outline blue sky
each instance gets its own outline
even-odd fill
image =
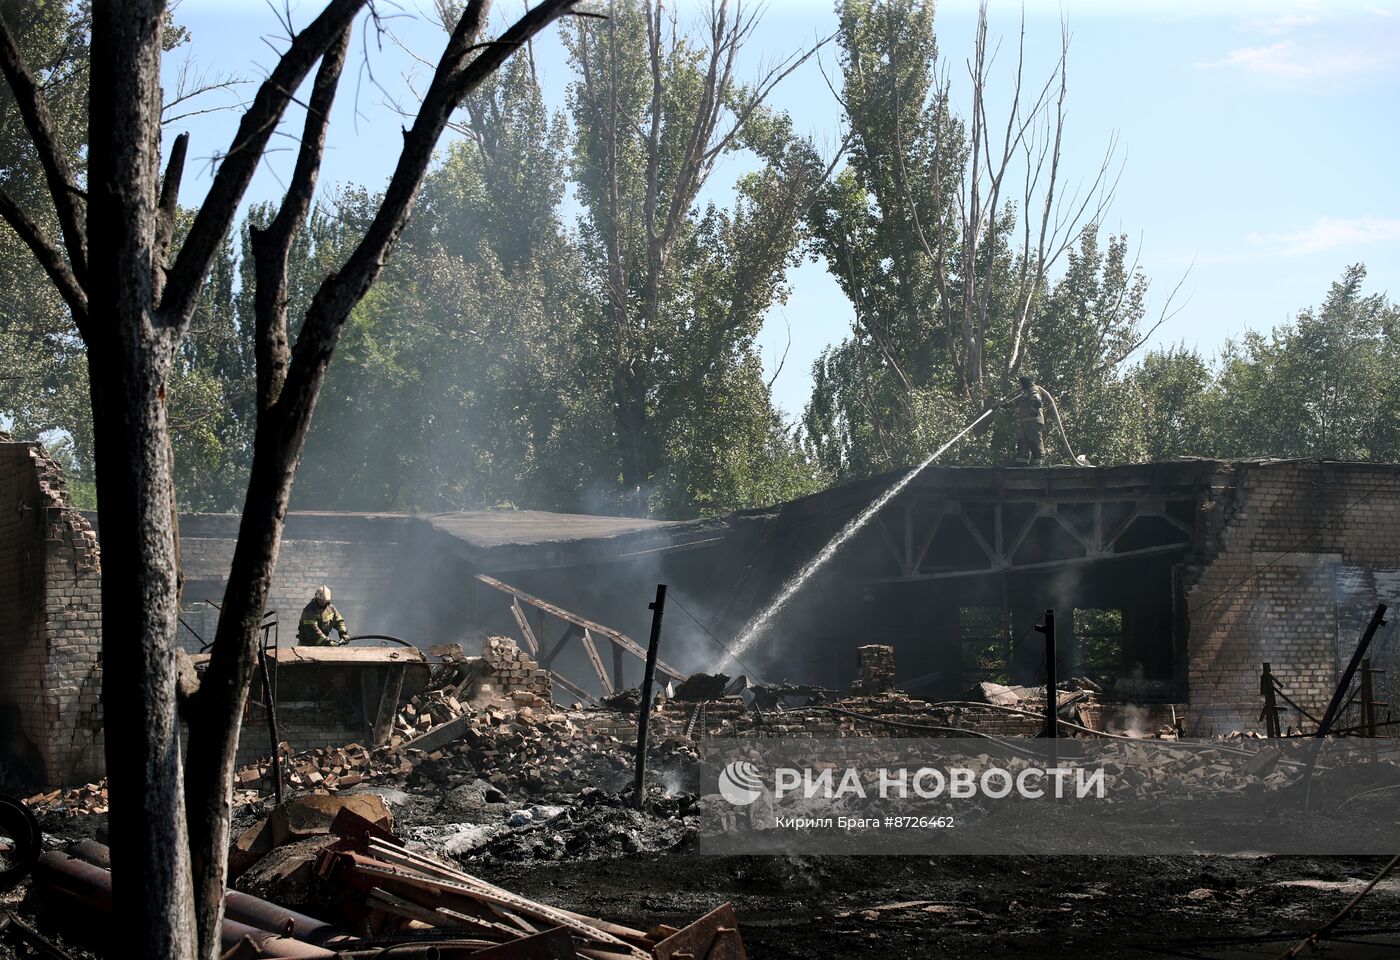
[[[1194,345],[1208,354],[1247,329],[1266,330],[1320,300],[1348,263],[1365,262],[1370,288],[1400,298],[1400,193],[1395,172],[1400,155],[1400,0],[1308,2],[1029,2],[1024,6],[1028,75],[1045,75],[1058,53],[1062,15],[1071,33],[1065,182],[1091,180],[1109,142],[1116,137],[1123,172],[1104,226],[1132,237],[1152,283],[1154,310],[1189,269],[1175,313],[1153,342]],[[393,38],[359,31],[336,112],[322,182],[383,187],[396,156],[402,119],[393,106],[412,107],[412,90],[424,87],[429,70],[416,59],[434,60],[444,36],[424,15],[432,0],[379,1]],[[193,32],[193,42],[166,59],[166,97],[176,89],[181,62],[188,56],[192,72],[261,80],[286,41],[277,19],[284,0],[183,0],[175,16]],[[775,396],[789,416],[799,415],[809,392],[811,361],[850,331],[851,311],[823,265],[807,263],[791,272],[789,302],[771,312],[759,342],[770,368],[787,351]],[[836,17],[828,0],[770,0],[740,73],[755,78],[765,64],[833,31]],[[820,70],[836,77],[834,49],[780,85],[771,103],[791,113],[798,128],[829,147],[841,137],[839,111]],[[188,129],[193,139],[182,202],[196,204],[208,185],[209,158],[229,145],[238,114],[221,110],[168,124],[167,136]],[[972,47],[977,4],[961,0],[939,4],[936,17],[940,48],[957,78]],[[569,74],[553,34],[536,46],[547,97],[561,105]],[[281,137],[282,151],[271,155],[254,182],[251,199],[275,199],[293,160],[292,141]],[[988,8],[992,34],[1014,46],[1023,7],[994,1]],[[718,199],[746,161],[741,157],[716,170],[711,195]],[[293,25],[303,26],[323,4],[317,0],[289,0]],[[252,89],[208,94],[199,107],[233,103]],[[678,0],[681,22],[699,9],[699,0]],[[520,0],[498,0],[498,10],[515,14]]]

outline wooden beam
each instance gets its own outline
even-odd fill
[[[400,699],[406,666],[402,664],[390,664],[385,668],[386,672],[377,708],[371,736],[373,746],[380,746],[387,743],[393,731],[393,721],[397,713],[398,704]]]
[[[598,699],[584,690],[557,671],[551,671],[550,676],[554,682],[585,703],[596,703]]]
[[[1140,516],[1159,518],[1187,534],[1193,536],[1196,532],[1193,526],[1185,523],[1169,513],[1164,502],[1157,502],[1140,508]]]
[[[1141,504],[1134,503],[1131,510],[1126,518],[1113,528],[1103,541],[1103,550],[1111,550],[1116,540],[1126,532],[1141,514]]]
[[[1030,532],[1037,520],[1044,514],[1038,509],[1029,516],[1021,529],[1015,535],[1002,557],[1003,564],[1010,564],[1015,554]]]
[[[903,559],[891,533],[885,525],[882,518],[878,514],[875,518],[875,524],[878,528],[880,532],[882,540],[895,562],[897,568],[903,570],[904,568]]]
[[[540,646],[517,600],[513,599],[511,606],[512,613],[528,647],[532,657],[538,658]]]
[[[923,562],[932,543],[941,527],[945,513],[940,513],[934,521],[928,533],[922,542],[909,571],[910,574],[915,574]]]
[[[614,686],[600,656],[595,643],[590,632],[585,627],[582,637],[582,644],[593,668],[598,676],[605,695],[611,695],[614,691]]]
[[[914,572],[912,564],[913,558],[913,524],[914,502],[912,499],[905,502],[903,514],[903,545],[902,572],[906,574]]]
[[[646,651],[624,634],[543,600],[487,575],[482,574],[475,577],[478,581],[513,596],[518,600],[543,610],[559,619],[575,624],[613,643],[639,659],[645,661]],[[686,675],[658,659],[656,669],[675,680],[684,680]]]
[[[997,556],[994,550],[960,508],[956,515],[971,536],[993,566],[1001,564],[1001,558]]]
[[[570,639],[582,629],[575,624],[567,623],[565,629],[556,643],[539,661],[541,666],[547,669]]]
[[[1097,552],[1094,544],[1078,530],[1064,517],[1060,514],[1058,508],[1053,511],[1053,516],[1057,523],[1077,541],[1085,551],[1087,555],[1093,555]]]

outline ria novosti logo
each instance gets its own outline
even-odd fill
[[[757,800],[763,791],[762,779],[756,765],[747,760],[736,760],[731,762],[722,769],[718,777],[719,792],[730,803],[737,806],[746,806]]]
[[[1106,798],[1106,777],[1104,768],[1026,767],[1015,770],[994,766],[983,769],[952,767],[942,770],[934,767],[858,769],[846,768],[838,778],[835,768],[822,769],[777,767],[773,771],[772,796],[776,802],[795,795],[803,799],[841,800],[850,798],[891,800],[982,797],[999,800],[1014,794],[1022,798],[1037,799],[1052,794],[1057,798]],[[733,760],[718,775],[719,792],[731,804],[742,807],[753,803],[767,790],[757,765],[748,760]]]

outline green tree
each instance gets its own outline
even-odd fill
[[[824,469],[840,477],[857,477],[917,462],[1003,394],[1020,371],[1038,365],[1053,319],[1068,303],[1048,305],[1051,269],[1080,241],[1081,255],[1093,258],[1094,222],[1109,197],[1102,187],[1107,161],[1087,190],[1067,200],[1059,195],[1059,162],[1065,119],[1065,52],[1043,87],[1023,87],[1024,63],[1019,54],[1008,74],[1012,88],[1004,117],[998,120],[990,96],[992,61],[984,10],[970,61],[971,101],[965,118],[954,111],[934,31],[933,4],[922,0],[846,0],[838,5],[843,107],[850,125],[850,164],[821,195],[809,218],[817,249],[851,302],[856,321],[850,338],[820,358],[814,371],[815,391],[803,420],[816,458]],[[1005,443],[1003,423],[968,440],[953,455],[964,461],[985,462]]]
[[[83,348],[65,303],[18,235],[9,229],[0,232],[0,424],[21,438],[47,438],[53,450],[75,473],[74,491],[82,505],[91,506],[90,431],[78,428],[89,420]],[[86,137],[87,58],[91,16],[86,4],[1,0],[0,12],[47,97],[54,126],[60,137],[68,166],[79,166]],[[0,187],[18,208],[27,210],[49,237],[58,233],[58,219],[47,201],[46,182],[38,152],[28,134],[10,86],[0,84]]]
[[[386,278],[353,316],[347,329],[338,376],[328,385],[317,429],[309,438],[298,502],[342,507],[443,509],[488,507],[507,503],[524,508],[581,509],[599,466],[596,453],[608,444],[596,413],[606,401],[588,372],[597,367],[598,349],[585,334],[578,248],[563,226],[560,210],[566,185],[568,130],[561,116],[548,112],[528,59],[514,60],[467,101],[456,128],[464,134],[425,182],[421,207]],[[363,197],[342,196],[336,219],[352,232]]]
[[[1391,460],[1400,456],[1400,433],[1395,425],[1400,405],[1400,376],[1396,373],[1400,350],[1400,311],[1382,294],[1362,294],[1366,268],[1359,264],[1348,267],[1319,307],[1302,310],[1294,321],[1274,328],[1269,335],[1251,332],[1222,349],[1212,411],[1214,451],[1223,456],[1296,456],[1334,459]]]
[[[756,17],[717,4],[695,39],[665,20],[659,2],[610,2],[607,21],[581,24],[565,39],[577,76],[568,98],[575,131],[573,175],[582,209],[580,236],[588,295],[586,336],[602,350],[597,375],[607,391],[611,412],[610,463],[605,491],[615,504],[635,512],[669,515],[724,509],[778,488],[789,494],[811,487],[811,473],[792,470],[799,458],[793,439],[776,419],[753,345],[767,309],[787,295],[782,278],[800,249],[803,215],[826,172],[811,142],[793,135],[788,118],[763,106],[774,85],[812,52],[790,56],[751,87],[734,78],[735,57],[752,35]],[[736,181],[732,205],[699,204],[717,162],[740,154],[758,167]]]
[[[1213,450],[1213,408],[1211,400],[1214,380],[1210,365],[1194,350],[1177,347],[1165,350],[1152,350],[1124,374],[1129,390],[1124,416],[1135,429],[1140,460],[1159,461],[1185,456],[1210,456]]]

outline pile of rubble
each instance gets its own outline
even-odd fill
[[[57,816],[63,818],[77,818],[107,815],[109,807],[107,777],[97,782],[92,782],[73,788],[52,790],[27,797],[22,802],[38,816]],[[236,782],[232,801],[237,805],[257,802],[261,796],[256,789],[250,789]]]
[[[315,749],[282,758],[285,783],[295,788],[334,793],[369,782],[397,781],[412,787],[450,788],[480,778],[500,789],[518,788],[528,793],[574,792],[588,785],[619,790],[631,775],[635,756],[635,741],[616,737],[611,721],[594,722],[597,711],[540,711],[534,707],[491,704],[476,710],[470,707],[410,739],[395,736],[386,746],[371,750],[359,744]],[[695,761],[698,755],[690,743],[674,737],[652,741],[649,762],[662,769]],[[269,761],[242,767],[236,776],[238,786],[270,792],[275,771]]]
[[[390,746],[397,746],[467,713],[476,705],[498,703],[543,710],[551,706],[552,689],[548,673],[507,637],[492,636],[486,639],[481,656],[468,656],[458,643],[435,645],[428,651],[439,660],[432,669],[427,686],[402,706],[394,720]]]
[[[230,854],[229,874],[235,888],[226,895],[221,948],[225,957],[450,956],[549,960],[577,957],[652,960],[691,956],[745,957],[733,908],[725,902],[684,928],[660,925],[646,931],[532,900],[469,873],[410,844],[394,833],[394,819],[384,799],[370,793],[347,797],[305,796],[282,806],[241,835]],[[79,937],[104,928],[111,908],[110,854],[104,845],[84,840],[63,851],[52,850],[40,856],[35,875],[36,887],[64,929]]]
[[[41,793],[25,798],[23,802],[37,814],[56,814],[77,817],[106,814],[108,810],[108,797],[106,777],[99,782],[91,782],[75,788],[59,789]]]

